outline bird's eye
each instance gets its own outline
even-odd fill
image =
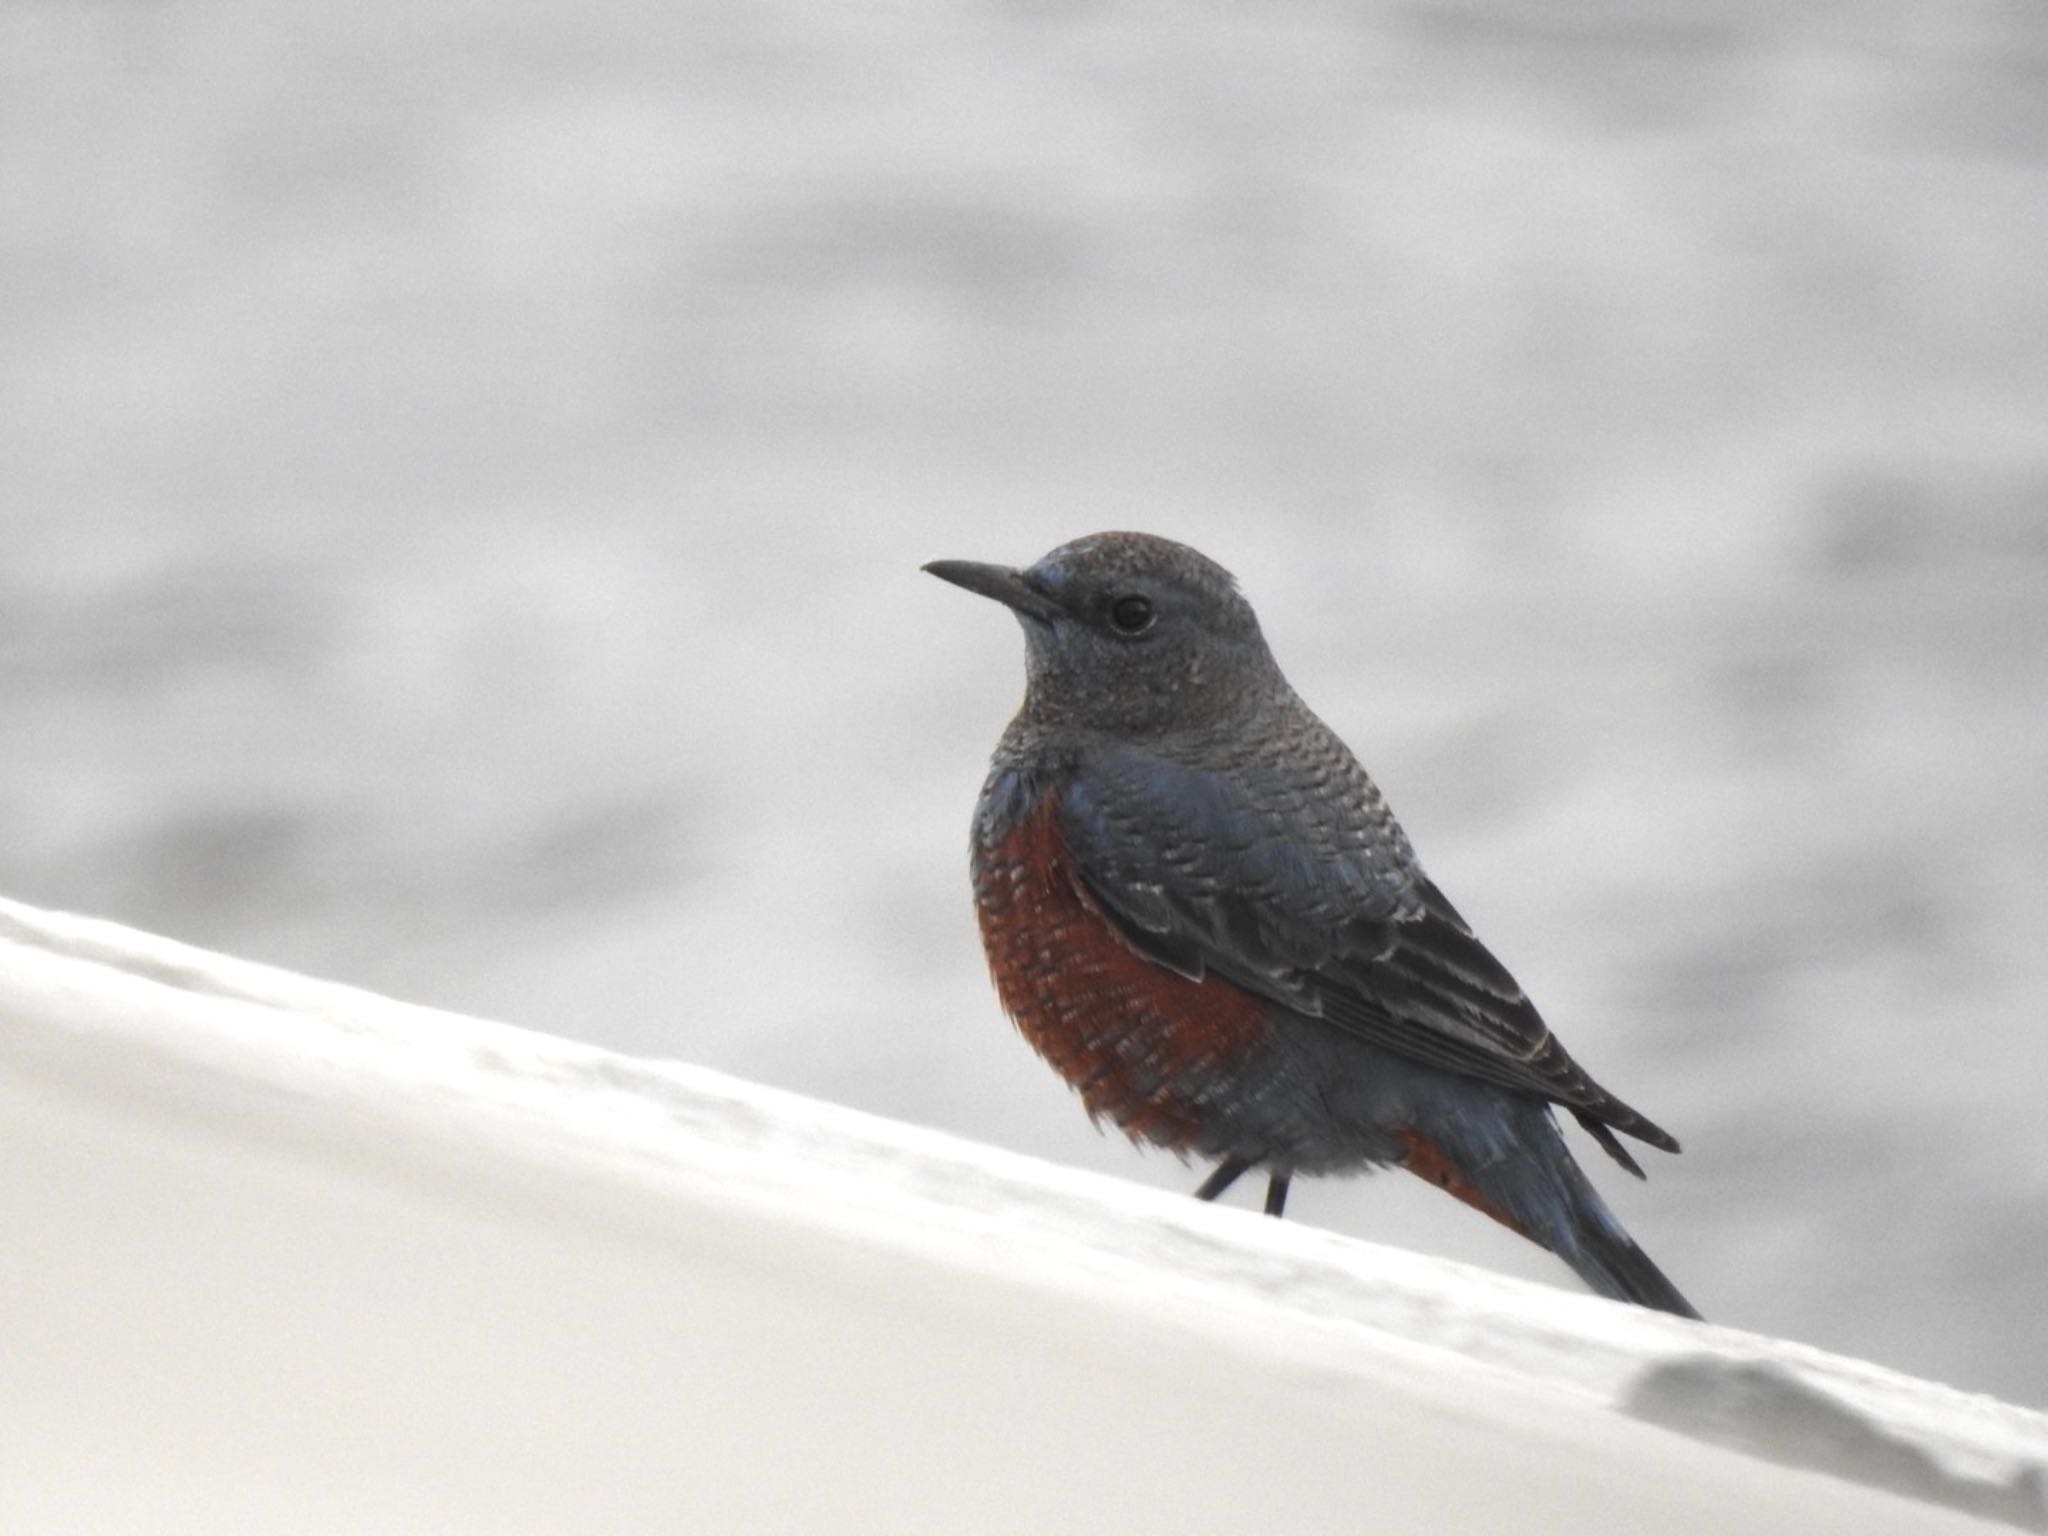
[[[1154,606],[1150,599],[1140,594],[1128,594],[1115,600],[1111,606],[1109,615],[1112,626],[1120,633],[1127,636],[1135,636],[1143,633],[1152,627],[1156,617]]]

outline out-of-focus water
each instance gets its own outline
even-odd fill
[[[873,13],[782,4],[42,4],[0,16],[0,889],[414,998],[719,1068],[1132,1177],[1189,1186],[1195,1174],[1097,1135],[995,1011],[966,905],[964,828],[985,755],[1020,690],[1019,644],[1004,616],[916,572],[940,555],[1021,560],[1098,527],[1142,527],[1192,541],[1240,573],[1294,682],[1375,768],[1435,874],[1597,1075],[1687,1141],[1642,1187],[1596,1169],[1645,1245],[1711,1316],[2048,1405],[2048,794],[2048,14],[2025,6],[1495,4],[991,7],[923,0]],[[1409,1180],[1301,1187],[1302,1219],[1566,1282],[1556,1265]]]

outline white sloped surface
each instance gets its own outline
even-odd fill
[[[0,905],[0,1530],[43,1533],[806,1531],[1000,1532],[1649,1531],[1944,1532],[2037,1525],[2048,1432],[2040,1416],[1775,1341],[1676,1321],[1057,1168],[677,1065],[647,1063],[250,966],[112,926]]]

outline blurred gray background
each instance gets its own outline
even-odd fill
[[[965,826],[987,751],[1021,692],[1020,644],[1007,617],[917,573],[940,555],[1023,561],[1081,532],[1135,526],[1192,541],[1241,575],[1292,678],[1378,774],[1435,874],[1595,1073],[1686,1140],[1644,1186],[1595,1167],[1644,1244],[1712,1317],[2048,1405],[2048,797],[2048,12],[2031,3],[1226,3],[793,5],[779,0],[388,5],[12,2],[0,14],[0,889],[396,994],[743,1075],[1173,1188],[1197,1174],[1098,1134],[996,1011],[966,897]],[[1412,1180],[1390,1176],[1300,1188],[1301,1219],[1570,1284],[1561,1267]]]

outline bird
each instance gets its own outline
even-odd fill
[[[1403,1168],[1559,1257],[1597,1294],[1684,1317],[1700,1314],[1624,1230],[1571,1153],[1555,1113],[1563,1109],[1626,1171],[1644,1177],[1622,1136],[1675,1154],[1676,1139],[1594,1081],[1566,1051],[1523,990],[1429,877],[1378,787],[1343,742],[1289,686],[1236,579],[1196,549],[1153,534],[1108,531],[1063,544],[1024,569],[966,560],[931,561],[923,571],[1009,608],[1026,637],[1025,699],[998,742],[972,818],[970,868],[978,923],[997,996],[1028,1042],[1079,1095],[1088,1114],[1131,1138],[1214,1166],[1194,1194],[1213,1201],[1249,1170],[1266,1174],[1265,1212],[1281,1217],[1293,1178]]]

